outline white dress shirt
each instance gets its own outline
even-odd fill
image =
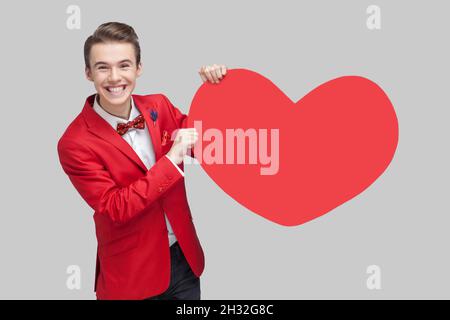
[[[133,149],[148,169],[152,167],[156,161],[152,141],[146,124],[145,129],[129,129],[122,137]],[[123,119],[113,115],[104,110],[97,101],[98,95],[96,96],[93,108],[97,114],[98,114],[116,130],[118,123],[126,123],[140,115],[140,111],[134,104],[133,98],[131,98],[131,112],[128,120]],[[176,242],[177,240],[166,214],[165,218],[168,231],[169,243],[170,246]],[[167,157],[174,165],[184,177],[184,173],[169,157]]]

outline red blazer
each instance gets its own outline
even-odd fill
[[[68,127],[58,142],[59,159],[64,171],[81,196],[95,212],[94,217],[98,244],[95,282],[94,289],[98,299],[142,299],[163,293],[169,287],[170,275],[170,255],[167,229],[164,214],[166,213],[183,252],[195,275],[200,276],[204,268],[204,255],[194,227],[186,196],[184,178],[165,155],[170,149],[173,142],[169,139],[165,145],[161,145],[162,135],[165,129],[171,135],[175,129],[186,127],[187,117],[174,107],[164,95],[154,94],[145,96],[133,95],[135,104],[145,118],[146,126],[145,130],[149,130],[155,153],[156,163],[148,170],[129,144],[102,118],[93,109],[95,95],[88,97],[82,111]],[[153,108],[158,114],[155,124],[149,115]]]

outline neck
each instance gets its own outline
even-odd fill
[[[128,121],[130,115],[131,109],[131,95],[123,104],[119,105],[111,105],[103,101],[101,96],[97,94],[97,101],[102,108],[107,112],[110,114]]]

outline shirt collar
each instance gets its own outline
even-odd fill
[[[116,129],[118,123],[126,123],[140,115],[139,111],[136,107],[134,103],[133,97],[131,97],[131,110],[130,115],[128,120],[126,120],[116,116],[109,113],[101,107],[97,100],[98,94],[95,96],[93,108],[96,113],[98,114],[106,121],[115,129]]]

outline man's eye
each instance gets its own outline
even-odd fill
[[[104,70],[107,68],[105,66],[101,66],[97,68],[100,70]]]
[[[128,65],[122,65],[121,68],[127,68],[131,66]]]

